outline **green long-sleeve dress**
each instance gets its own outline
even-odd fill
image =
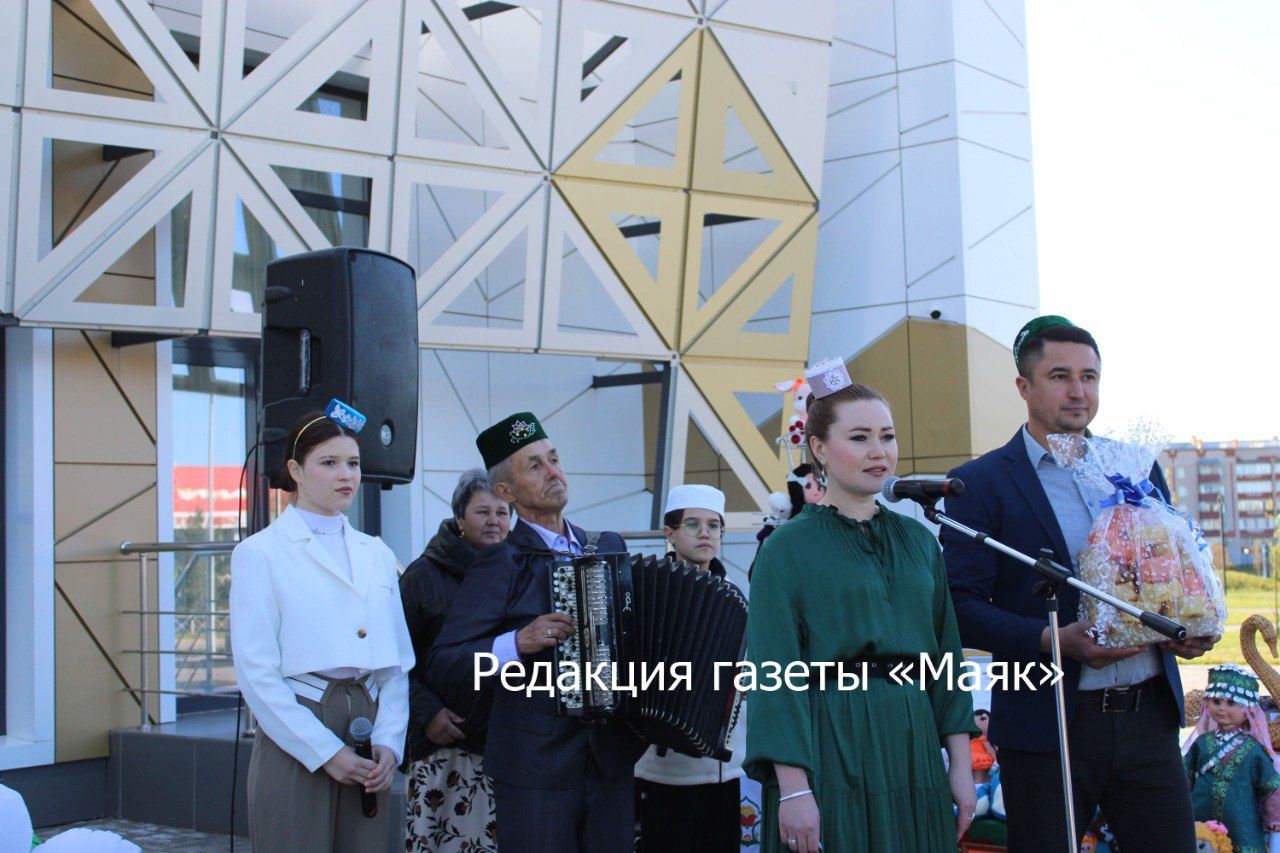
[[[939,680],[921,688],[871,677],[865,689],[838,690],[832,679],[819,691],[814,676],[807,691],[753,691],[748,702],[747,745],[744,768],[765,789],[763,851],[784,851],[777,829],[778,797],[775,763],[805,768],[820,811],[822,840],[826,851],[929,852],[955,850],[955,818],[941,750],[944,735],[976,732],[970,695]],[[840,515],[833,507],[812,505],[777,530],[764,542],[753,566],[748,622],[748,657],[761,673],[764,661],[844,662],[856,657],[929,655],[936,663],[949,654],[956,674],[963,658],[940,549],[934,536],[919,522],[882,508],[870,522],[859,522]]]
[[[1197,821],[1217,820],[1226,825],[1235,853],[1265,853],[1267,846],[1264,830],[1262,802],[1280,787],[1280,777],[1263,747],[1250,734],[1238,732],[1232,735],[1212,731],[1201,734],[1183,757],[1191,785],[1191,796],[1194,816]]]

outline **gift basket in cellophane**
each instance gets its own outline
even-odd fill
[[[1125,440],[1071,435],[1049,435],[1050,449],[1059,465],[1070,469],[1096,514],[1094,523],[1076,559],[1079,579],[1141,609],[1167,617],[1185,627],[1189,637],[1221,634],[1226,622],[1225,590],[1197,523],[1190,515],[1168,504],[1148,478],[1156,458],[1166,443],[1164,437],[1149,425],[1134,426]],[[1081,595],[1080,620],[1093,624],[1098,644],[1119,649],[1159,642],[1168,639],[1115,607],[1090,596]]]

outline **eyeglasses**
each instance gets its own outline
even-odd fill
[[[705,524],[693,519],[682,521],[679,526],[685,533],[691,536],[697,536],[701,530],[705,529],[710,537],[714,539],[719,539],[723,534],[723,526],[717,521],[713,521]]]

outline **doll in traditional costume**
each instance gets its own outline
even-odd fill
[[[985,708],[975,709],[974,716],[975,723],[982,733],[972,737],[970,742],[973,777],[975,784],[980,785],[991,781],[991,770],[996,762],[996,752],[988,740],[987,733],[990,714]]]
[[[1198,821],[1219,821],[1227,827],[1235,853],[1262,853],[1268,849],[1264,831],[1280,832],[1280,761],[1272,750],[1266,720],[1259,704],[1257,677],[1244,668],[1231,663],[1211,668],[1199,722],[1184,747],[1184,762],[1190,783],[1194,817]]]

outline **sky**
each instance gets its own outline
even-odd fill
[[[1280,6],[1275,0],[1027,0],[1027,37],[1041,304],[1044,313],[1062,313],[1095,334],[1103,355],[1102,404],[1095,428],[1120,431],[1135,419],[1153,419],[1176,440],[1267,439],[1280,433],[1280,280],[1277,262],[1280,233]]]

